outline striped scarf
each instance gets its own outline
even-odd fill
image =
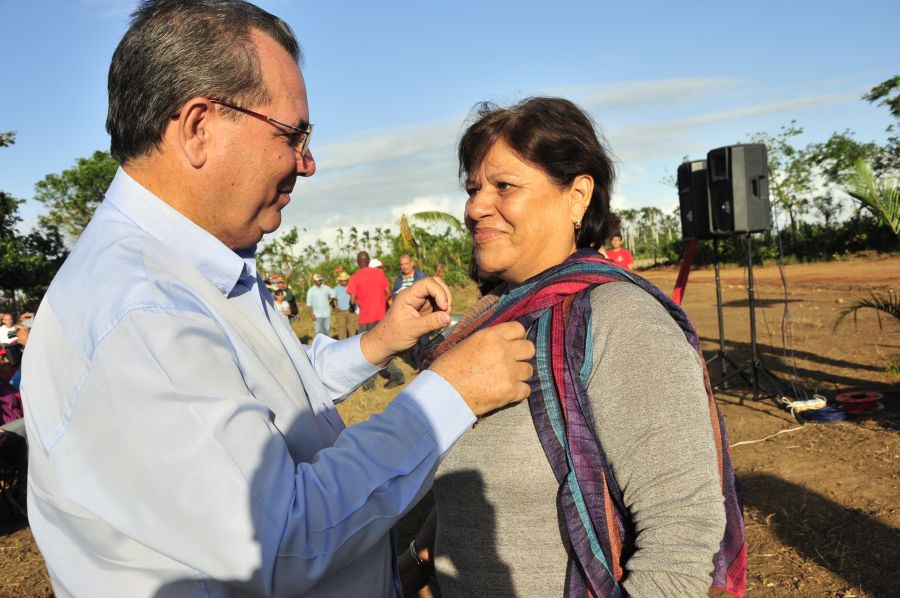
[[[599,257],[593,250],[582,250],[508,293],[494,292],[483,297],[445,337],[438,337],[420,350],[424,367],[460,341],[482,328],[513,320],[523,323],[536,347],[529,406],[537,434],[560,487],[558,495],[571,547],[566,577],[567,596],[622,597],[623,564],[634,550],[634,528],[593,423],[587,387],[592,361],[590,290],[601,284],[620,281],[636,284],[660,302],[678,323],[692,347],[700,353],[699,338],[685,313],[657,288],[644,279]],[[726,512],[726,530],[714,559],[713,586],[738,597],[743,596],[746,576],[746,557],[742,513],[729,453],[725,425],[714,400],[705,365],[704,376]]]

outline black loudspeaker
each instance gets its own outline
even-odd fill
[[[707,154],[708,179],[710,202],[710,232],[714,235],[728,235],[732,234],[767,231],[771,229],[771,212],[768,191],[768,174],[767,151],[765,144],[740,144],[714,149]]]
[[[677,182],[679,195],[681,224],[683,239],[711,239],[720,235],[716,235],[711,232],[711,222],[709,206],[709,195],[707,177],[707,160],[697,160],[683,163],[679,167],[677,173]]]

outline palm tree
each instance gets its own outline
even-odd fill
[[[886,294],[880,294],[870,291],[870,298],[859,299],[841,311],[834,323],[833,330],[837,329],[847,316],[852,315],[855,323],[859,312],[864,309],[874,309],[878,319],[879,327],[882,327],[881,313],[886,314],[894,319],[895,324],[900,322],[900,297],[895,289],[889,289]],[[900,355],[894,355],[886,365],[885,370],[893,376],[900,376]]]
[[[424,224],[446,224],[453,232],[460,233],[464,232],[465,228],[459,219],[448,213],[439,211],[426,211],[415,213],[409,216],[411,219],[419,221]]]
[[[886,294],[880,294],[870,291],[870,298],[863,299],[859,299],[841,311],[834,323],[833,330],[836,330],[846,317],[852,314],[855,322],[859,311],[866,309],[874,309],[878,318],[879,326],[882,326],[881,317],[882,312],[883,313],[893,317],[900,324],[900,295],[893,289],[889,289]]]
[[[634,209],[624,209],[617,212],[621,221],[620,226],[624,244],[634,250],[635,248],[635,242],[633,236],[633,232],[635,224],[638,218],[638,212]]]
[[[316,249],[318,253],[321,257],[323,261],[327,261],[330,257],[330,246],[319,238],[316,242]]]
[[[406,214],[402,214],[399,224],[400,228],[400,247],[402,251],[414,255],[417,260],[422,259],[419,250],[419,245],[414,235],[412,227]]]
[[[351,226],[349,230],[348,246],[355,252],[359,251],[358,231],[355,226]]]
[[[876,218],[888,225],[896,236],[900,236],[900,181],[894,176],[887,176],[880,178],[876,178],[871,168],[867,162],[861,160],[856,162],[853,172],[847,180],[845,189],[849,195],[860,202],[872,212]]]
[[[385,237],[383,229],[380,227],[375,227],[375,233],[373,239],[376,251],[380,256],[383,252],[381,248],[382,248],[382,244]]]

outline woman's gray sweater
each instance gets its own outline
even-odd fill
[[[712,558],[724,533],[725,513],[700,358],[688,343],[679,327],[658,302],[634,284],[618,282],[598,286],[591,295],[594,354],[588,389],[596,428],[636,529],[636,551],[625,564],[624,590],[631,596],[706,596],[711,582]],[[442,596],[500,596],[544,597],[563,596],[567,561],[567,544],[562,516],[557,507],[557,483],[535,432],[527,401],[487,417],[461,439],[440,466],[434,486],[439,516],[435,559]]]

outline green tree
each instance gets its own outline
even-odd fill
[[[890,78],[871,89],[868,93],[862,98],[871,103],[877,102],[880,105],[887,107],[894,118],[900,119],[900,74]]]
[[[97,151],[89,158],[78,158],[75,166],[60,173],[48,175],[35,186],[35,199],[46,206],[49,213],[41,218],[42,226],[55,227],[71,240],[77,240],[103,198],[119,166],[118,162],[107,152]]]
[[[770,193],[775,209],[787,215],[792,235],[796,238],[799,233],[799,222],[801,217],[809,211],[811,202],[810,191],[813,165],[804,151],[793,146],[790,140],[802,134],[803,130],[793,119],[790,124],[781,128],[780,134],[773,136],[764,132],[757,133],[752,138],[753,142],[766,144],[768,151],[768,158],[770,174]]]
[[[822,183],[823,188],[811,196],[811,207],[822,219],[826,228],[830,229],[839,215],[847,198],[843,188],[844,180],[855,171],[855,163],[861,160],[874,160],[882,149],[875,143],[863,143],[856,140],[849,129],[839,133],[835,132],[826,142],[809,144],[802,154],[813,164],[814,179]]]
[[[900,121],[900,74],[883,81],[862,97],[868,102],[887,107],[891,115],[896,122],[890,124],[886,130],[890,135],[887,143],[874,163],[876,173],[893,170],[900,170],[900,131],[896,128]]]
[[[39,228],[26,234],[19,233],[18,226],[22,222],[17,210],[23,202],[0,190],[0,304],[9,305],[17,309],[21,307],[34,308],[67,255],[59,230],[52,227]],[[0,147],[6,147],[14,144],[15,136],[13,132],[0,132]],[[18,299],[24,300],[24,304],[19,304]]]

